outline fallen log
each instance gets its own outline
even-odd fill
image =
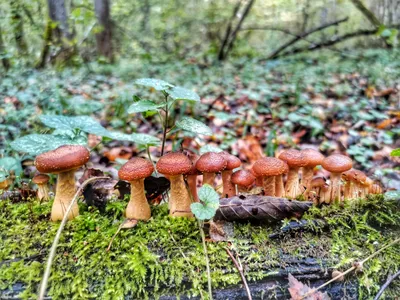
[[[291,200],[284,198],[279,198],[267,196],[251,195],[246,196],[242,195],[229,198],[224,198],[220,200],[220,206],[216,213],[214,220],[237,221],[247,221],[270,222],[274,222],[293,217],[300,217],[314,204],[311,202]]]

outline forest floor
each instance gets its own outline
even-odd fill
[[[0,83],[0,125],[1,147],[4,157],[12,157],[22,164],[23,174],[14,181],[12,189],[29,192],[32,187],[30,180],[34,172],[32,155],[17,153],[10,144],[13,140],[26,134],[51,132],[37,117],[41,115],[90,115],[108,129],[128,133],[143,133],[162,137],[162,126],[154,113],[127,114],[134,95],[151,100],[160,98],[154,89],[136,85],[134,79],[148,77],[157,78],[196,91],[202,99],[197,104],[184,103],[176,105],[170,117],[170,127],[185,114],[202,121],[212,129],[212,136],[170,131],[165,151],[184,149],[197,151],[209,147],[218,147],[240,157],[246,168],[263,155],[272,155],[284,149],[314,147],[326,155],[336,151],[351,155],[356,168],[363,170],[373,179],[381,182],[392,198],[396,198],[400,189],[400,160],[389,155],[392,150],[400,147],[400,51],[365,50],[349,55],[325,53],[260,64],[239,60],[220,66],[200,64],[193,60],[164,64],[152,64],[141,61],[124,61],[115,66],[94,64],[73,69],[35,71],[23,69],[11,71]],[[123,232],[115,241],[115,250],[105,251],[112,236],[118,228],[126,202],[115,201],[107,205],[106,212],[102,214],[95,209],[81,204],[82,215],[74,222],[68,224],[57,255],[49,292],[55,299],[67,295],[81,299],[112,296],[144,298],[149,288],[162,295],[166,293],[198,295],[204,292],[206,277],[197,223],[189,220],[170,222],[165,204],[154,208],[154,220]],[[234,245],[242,258],[250,282],[276,276],[284,255],[291,254],[291,259],[315,257],[314,263],[328,269],[349,267],[355,261],[364,258],[398,236],[400,220],[397,203],[385,203],[382,197],[355,207],[351,205],[344,210],[338,207],[311,210],[305,218],[322,218],[330,226],[327,236],[319,230],[271,241],[268,235],[287,224],[288,220],[269,228],[244,224],[235,225]],[[47,222],[50,205],[36,201],[16,203],[6,200],[0,202],[0,265],[0,291],[22,284],[23,298],[29,299],[36,293],[44,265],[41,257],[49,247],[58,226]],[[97,136],[77,133],[92,149],[90,166],[102,168],[115,176],[118,165],[133,156],[146,154],[142,146],[126,142],[105,140],[100,145]],[[396,246],[382,256],[372,260],[363,274],[357,277],[359,283],[358,296],[373,297],[387,278],[389,270],[398,271],[399,250]],[[225,251],[228,243],[208,243],[215,287],[225,287],[242,282]],[[160,147],[149,147],[153,158],[160,157]],[[178,253],[186,253],[193,265],[190,269],[186,259]],[[390,291],[394,296],[400,287],[396,283]],[[58,128],[53,134],[71,134]],[[179,247],[172,239],[179,239]],[[326,175],[321,169],[317,174]]]

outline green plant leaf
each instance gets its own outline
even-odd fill
[[[400,156],[400,148],[396,149],[394,149],[391,153],[390,155],[393,156]]]
[[[209,185],[208,184],[204,184],[199,190],[198,193],[198,197],[203,203],[212,205],[216,210],[219,206],[219,196],[217,192]]]
[[[70,130],[76,130],[78,129],[82,131],[100,136],[102,136],[108,131],[104,127],[100,125],[98,121],[97,121],[91,117],[87,116],[75,116],[71,117],[56,115],[41,115],[40,119],[46,126],[57,129]]]
[[[207,206],[204,205],[200,203],[192,203],[190,206],[192,212],[196,217],[197,219],[202,220],[208,220],[214,217],[216,211],[214,208]]]
[[[128,141],[139,144],[139,145],[150,146],[157,146],[161,143],[160,139],[151,135],[146,134],[138,133],[127,134],[119,132],[114,132],[108,131],[106,135],[103,135],[107,137],[115,140]]]
[[[198,102],[201,100],[200,99],[199,95],[191,90],[180,87],[174,87],[168,91],[168,93],[171,98],[175,100],[182,100],[189,101]]]
[[[180,129],[195,133],[204,135],[209,136],[213,134],[211,128],[208,127],[208,126],[201,122],[190,117],[183,117],[181,120],[176,122],[176,127],[180,128]]]
[[[396,190],[389,190],[391,191],[387,191],[384,195],[385,199],[388,200],[396,200],[400,199],[400,191]]]
[[[217,153],[222,152],[224,151],[220,148],[216,146],[212,145],[204,145],[206,146],[201,147],[199,151],[200,155],[201,155],[208,152],[215,152]]]
[[[219,195],[210,185],[206,184],[199,189],[198,196],[200,200],[200,203],[191,203],[191,210],[196,217],[200,220],[207,220],[213,218],[219,206]]]
[[[142,78],[140,79],[135,80],[135,83],[141,85],[151,87],[159,91],[166,90],[172,87],[174,87],[175,86],[163,80],[156,79],[152,78]]]
[[[139,113],[144,112],[157,110],[161,107],[165,105],[163,104],[158,104],[152,101],[146,100],[139,100],[131,105],[128,109],[127,112],[130,114],[135,113]]]
[[[22,169],[21,162],[13,157],[4,157],[0,159],[0,170],[5,171],[8,173],[11,171],[14,171],[14,173],[17,177],[18,176],[22,173],[23,170]]]
[[[31,134],[17,139],[10,144],[13,149],[19,152],[27,153],[33,155],[37,155],[48,151],[53,150],[63,145],[70,145],[77,144],[84,145],[81,140],[73,140],[67,136],[54,135],[46,134]]]

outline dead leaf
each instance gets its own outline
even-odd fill
[[[255,136],[246,136],[246,137],[237,141],[237,146],[239,154],[240,159],[243,161],[247,161],[251,163],[252,163],[259,159],[263,157],[263,151],[259,141]]]
[[[138,224],[138,220],[134,219],[125,219],[121,225],[120,226],[121,229],[129,229],[133,228]]]
[[[104,153],[104,156],[108,158],[110,162],[111,161],[115,161],[117,159],[123,159],[128,160],[132,157],[133,153],[132,149],[128,147],[115,147]]]
[[[330,300],[331,298],[325,293],[323,293],[319,291],[312,293],[310,296],[304,297],[306,294],[310,293],[315,290],[314,289],[302,283],[296,279],[293,275],[289,274],[288,277],[289,283],[289,287],[288,289],[292,300]]]

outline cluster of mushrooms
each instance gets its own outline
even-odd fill
[[[154,168],[153,163],[146,159],[139,157],[132,158],[121,167],[118,173],[119,178],[130,183],[131,187],[130,199],[125,212],[126,217],[138,220],[148,220],[151,216],[151,210],[145,195],[144,178],[151,176],[155,170],[169,179],[171,186],[169,201],[169,207],[170,215],[176,217],[193,217],[189,204],[198,202],[197,189],[197,176],[203,175],[202,183],[214,186],[216,174],[221,173],[223,185],[222,197],[232,197],[240,193],[248,193],[253,187],[258,186],[262,187],[262,194],[267,196],[282,197],[292,199],[301,198],[314,201],[315,205],[348,199],[364,197],[368,194],[377,194],[382,193],[382,188],[366,176],[363,172],[353,169],[351,159],[345,155],[335,154],[325,157],[314,149],[295,150],[291,149],[281,153],[278,158],[268,157],[257,160],[250,170],[237,169],[241,167],[240,159],[226,152],[208,152],[200,156],[174,152],[168,153],[161,157]],[[67,145],[42,154],[36,158],[35,163],[37,170],[42,173],[50,173],[58,175],[57,185],[54,202],[51,213],[51,221],[62,220],[69,205],[76,191],[75,186],[75,170],[87,163],[90,155],[86,147],[75,145]],[[39,198],[48,199],[47,182],[49,178],[46,174],[39,174],[34,177],[33,182],[39,185],[38,194]],[[330,182],[323,177],[314,177],[314,169],[319,165],[330,173]],[[78,205],[75,203],[67,219],[72,219],[79,214]]]

